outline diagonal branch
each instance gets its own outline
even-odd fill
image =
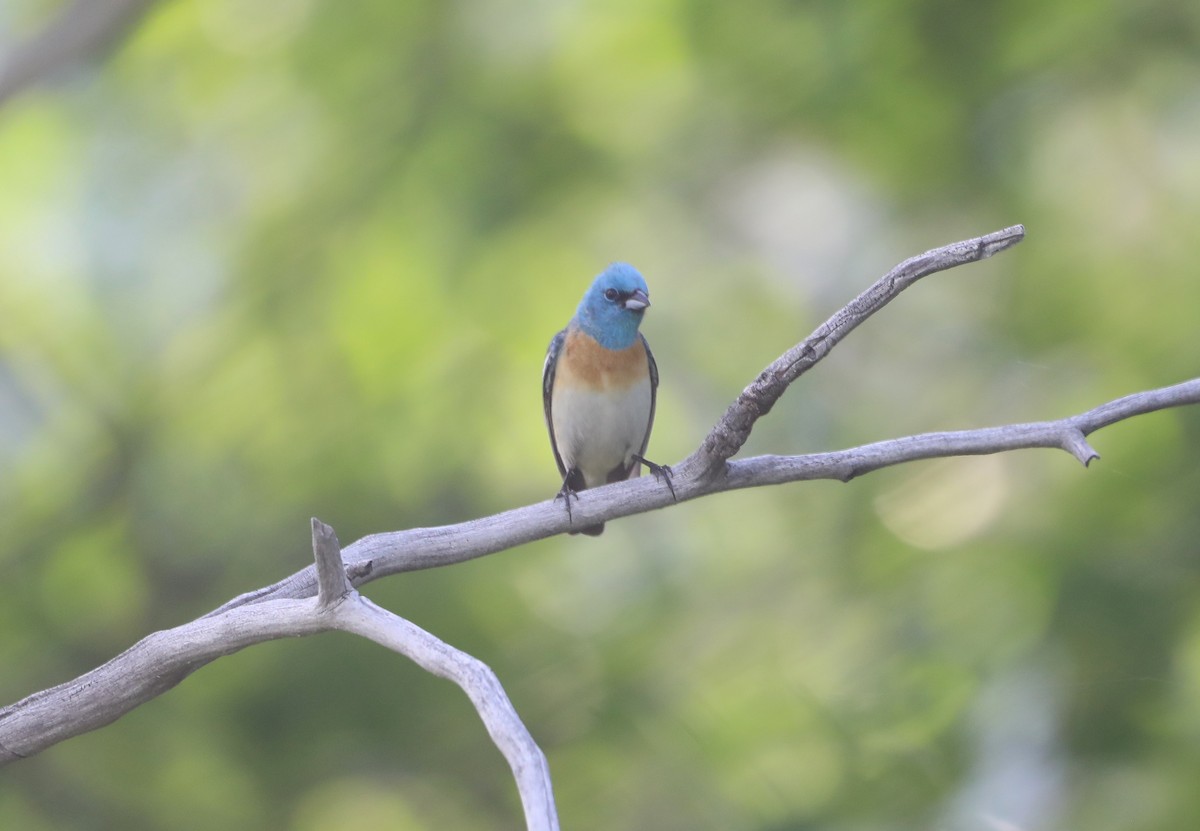
[[[335,612],[335,627],[372,640],[409,658],[428,672],[451,681],[463,689],[479,714],[494,742],[506,758],[515,777],[525,813],[528,828],[555,831],[559,828],[547,760],[521,720],[493,671],[481,661],[453,647],[406,620],[360,597],[358,602],[340,605]]]
[[[30,86],[74,64],[85,60],[107,48],[132,28],[156,0],[75,0],[38,34],[11,50],[4,60],[0,61],[0,105]]]
[[[766,455],[731,461],[715,474],[707,476],[692,469],[672,478],[678,502],[732,490],[820,479],[846,481],[881,468],[918,460],[963,455],[982,455],[1022,449],[1061,448],[1086,465],[1097,455],[1084,438],[1092,432],[1122,420],[1159,410],[1200,403],[1200,377],[1173,386],[1135,393],[1063,419],[951,432],[930,433],[892,439],[843,450],[800,455]],[[562,533],[574,527],[671,507],[676,501],[663,483],[650,476],[633,480],[584,491],[572,506],[573,525],[558,501],[550,500],[454,525],[383,533],[367,536],[346,547],[344,555],[355,586],[389,575],[459,563]],[[230,600],[216,612],[272,598],[308,596],[315,592],[315,575],[308,568],[272,585]]]
[[[455,525],[376,534],[358,540],[338,555],[333,529],[313,521],[315,564],[277,583],[239,596],[190,624],[150,635],[107,663],[77,679],[37,693],[0,710],[0,766],[106,724],[170,688],[205,663],[263,640],[340,628],[363,635],[404,653],[428,670],[459,683],[470,696],[516,774],[531,827],[557,827],[533,824],[535,818],[554,816],[545,761],[517,719],[490,669],[362,599],[350,589],[387,575],[461,562],[569,531],[572,520],[558,502],[550,500]],[[1024,233],[1021,225],[931,251],[901,264],[765,370],[743,392],[695,453],[678,467],[673,483],[678,502],[731,490],[815,479],[849,480],[882,467],[936,457],[995,453],[1024,448],[1061,448],[1086,465],[1097,456],[1085,437],[1104,426],[1157,410],[1200,403],[1200,378],[1110,401],[1089,411],[1057,420],[904,437],[834,452],[728,460],[741,447],[757,419],[771,408],[790,383],[819,360],[852,329],[923,275],[980,259],[1017,243]],[[676,501],[665,485],[651,476],[585,491],[571,508],[575,525],[587,525],[671,506]]]
[[[680,467],[685,470],[697,465],[708,475],[743,447],[758,418],[768,413],[790,384],[823,358],[851,331],[922,277],[957,266],[981,260],[1012,247],[1024,238],[1024,225],[1016,225],[986,235],[931,250],[900,263],[816,329],[813,333],[769,365],[737,398],[700,446]]]
[[[315,562],[321,593],[307,599],[278,599],[226,611],[150,635],[119,656],[74,681],[41,691],[0,711],[0,765],[25,758],[67,738],[111,723],[129,710],[171,688],[201,666],[217,658],[269,640],[340,630],[365,637],[409,658],[429,672],[456,683],[470,698],[493,740],[511,766],[526,814],[527,828],[538,831],[557,831],[558,826],[547,760],[520,719],[493,671],[485,663],[447,644],[417,626],[361,597],[347,583],[334,530],[314,517],[312,524]]]
[[[581,526],[585,517],[617,518],[669,506],[677,495],[680,501],[728,490],[728,471],[719,467],[743,445],[757,419],[769,410],[792,382],[827,355],[848,333],[922,277],[983,259],[1012,247],[1024,238],[1024,225],[1017,225],[934,249],[900,263],[760,373],[738,397],[695,452],[675,468],[674,493],[669,499],[665,488],[656,488],[654,479],[644,478],[586,491],[572,509]],[[448,565],[480,557],[568,531],[573,527],[553,500],[456,525],[429,529],[422,528],[371,535],[352,544],[344,550],[350,580],[356,586],[390,574]],[[307,597],[316,590],[315,575],[311,567],[273,584],[233,598],[212,613],[274,597]],[[836,476],[815,476],[810,478],[841,478]]]
[[[312,517],[312,537],[319,588],[315,613],[325,616],[330,627],[361,636],[403,655],[431,674],[452,681],[464,691],[478,712],[495,744],[508,761],[514,775],[525,812],[527,828],[539,831],[558,831],[558,823],[548,765],[544,755],[521,720],[494,672],[483,662],[439,639],[427,631],[363,598],[354,591],[346,577],[339,546],[333,528]]]

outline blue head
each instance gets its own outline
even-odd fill
[[[607,349],[624,349],[633,345],[637,338],[638,328],[646,308],[650,306],[647,284],[641,274],[627,263],[614,263],[598,275],[584,296],[576,311],[575,323]]]

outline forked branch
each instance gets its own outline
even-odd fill
[[[768,413],[790,385],[828,354],[848,333],[922,277],[957,266],[981,260],[1012,247],[1024,238],[1024,225],[1016,225],[983,236],[931,250],[900,263],[816,329],[813,333],[774,361],[739,395],[702,443],[699,449],[682,464],[682,470],[699,466],[702,472],[709,474],[738,452],[748,438],[756,420]]]
[[[529,829],[557,831],[558,825],[547,761],[526,729],[493,672],[484,663],[451,646],[408,621],[369,602],[348,585],[334,529],[314,518],[312,522],[313,548],[320,592],[314,598],[273,600],[201,618],[175,628],[154,633],[114,659],[78,679],[35,694],[0,711],[0,765],[29,756],[67,738],[106,725],[129,710],[174,686],[196,669],[214,659],[269,640],[340,630],[365,637],[409,658],[430,673],[454,682],[467,694],[514,773]]]
[[[117,657],[77,679],[37,693],[0,710],[0,765],[32,755],[58,742],[109,723],[176,684],[209,661],[265,640],[339,629],[367,637],[405,655],[429,671],[454,681],[465,690],[515,773],[530,829],[558,828],[545,758],[521,723],[494,674],[484,664],[357,595],[353,588],[389,574],[454,564],[562,533],[576,526],[606,521],[729,490],[815,479],[849,480],[882,467],[928,458],[995,453],[1022,448],[1060,448],[1086,465],[1098,456],[1086,437],[1106,425],[1156,410],[1200,403],[1200,378],[1159,389],[1135,393],[1059,420],[911,436],[825,453],[730,460],[744,444],[759,417],[768,412],[791,383],[820,360],[851,330],[921,277],[1001,252],[1023,239],[1022,225],[929,251],[899,265],[764,370],[742,392],[693,454],[675,468],[674,493],[652,476],[584,491],[573,505],[571,518],[554,499],[451,526],[368,535],[341,551],[331,528],[313,520],[314,565],[272,585],[241,595],[196,621],[148,636]]]

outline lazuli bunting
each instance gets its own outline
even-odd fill
[[[629,264],[615,263],[598,275],[582,299],[571,322],[552,339],[547,352],[543,374],[543,398],[545,417],[555,458],[563,481],[559,496],[564,498],[570,515],[570,500],[578,491],[639,476],[642,463],[667,481],[674,495],[669,468],[649,462],[644,456],[654,419],[658,378],[657,366],[645,338],[638,331],[645,309],[650,306],[647,284],[641,274]],[[603,532],[603,522],[570,532],[596,536]]]

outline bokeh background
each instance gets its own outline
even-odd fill
[[[0,107],[0,704],[81,674],[153,630],[174,626],[308,563],[310,515],[333,523],[344,543],[379,530],[451,523],[550,497],[559,484],[542,423],[539,383],[544,349],[594,274],[616,258],[638,265],[655,300],[644,325],[663,375],[651,459],[680,461],[760,369],[901,258],[1022,221],[1029,237],[1006,255],[927,279],[855,333],[761,422],[745,453],[823,451],[916,432],[1061,417],[1128,393],[1195,377],[1200,360],[1200,6],[1189,0],[1006,2],[449,1],[161,0],[100,55],[55,74]],[[908,465],[848,483],[813,483],[727,494],[612,523],[601,539],[555,538],[461,566],[375,582],[366,594],[492,665],[549,758],[564,827],[583,829],[1172,829],[1200,825],[1200,413],[1192,408],[1138,417],[1092,437],[1103,458],[1086,471],[1065,453],[1042,451]],[[522,824],[510,774],[460,691],[371,644],[329,635],[256,647],[211,665],[123,720],[0,771],[0,827],[18,829],[502,829]],[[48,0],[0,1],[0,56],[36,34],[65,6]]]

